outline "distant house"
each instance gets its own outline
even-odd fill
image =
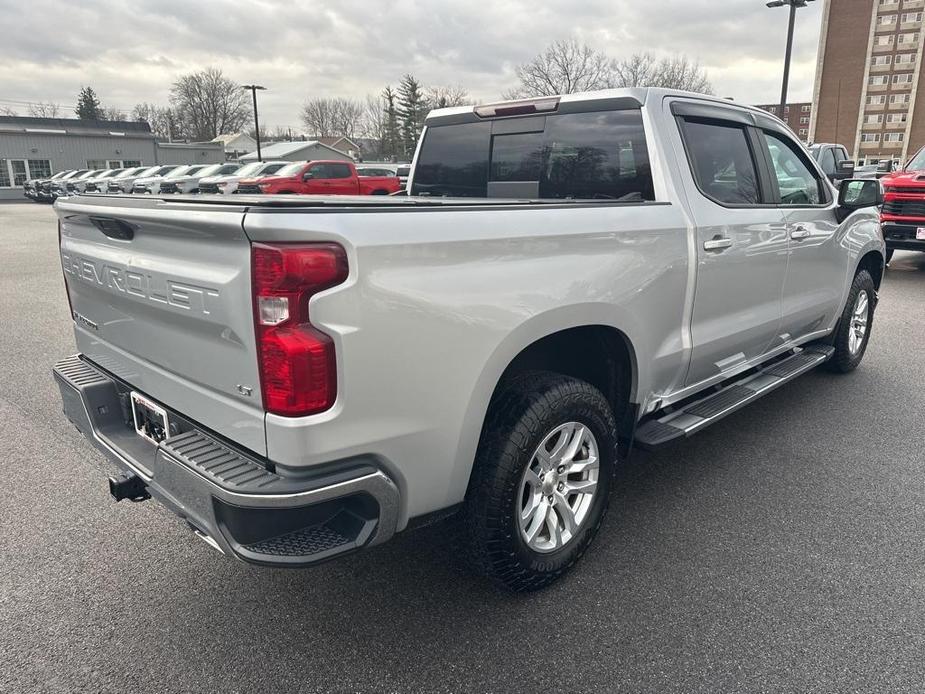
[[[240,132],[220,135],[213,139],[212,142],[223,144],[227,160],[237,160],[243,155],[252,152],[256,150],[256,140],[246,133]]]
[[[361,144],[355,140],[348,137],[328,136],[322,137],[310,137],[309,139],[319,142],[325,145],[346,153],[350,155],[354,160],[361,158],[362,149]]]
[[[322,160],[353,161],[353,157],[346,152],[337,149],[316,140],[308,140],[306,141],[280,142],[261,147],[261,157],[263,161],[274,160],[297,161]],[[257,155],[255,151],[239,157],[241,162],[257,161]]]

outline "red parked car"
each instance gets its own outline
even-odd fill
[[[921,148],[908,162],[903,169],[887,175],[881,179],[884,190],[884,201],[881,211],[881,223],[883,235],[887,246],[886,261],[889,262],[895,249],[925,251],[925,148]]]
[[[272,176],[241,180],[237,189],[238,194],[303,194],[326,195],[387,195],[401,189],[398,176],[358,176],[354,163],[339,161],[311,161],[309,162],[295,162],[280,169]]]

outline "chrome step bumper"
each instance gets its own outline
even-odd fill
[[[308,566],[388,539],[395,533],[399,508],[399,491],[391,479],[371,461],[360,458],[322,466],[316,471],[297,477],[280,475],[266,463],[204,431],[178,413],[170,412],[171,422],[177,421],[180,431],[156,445],[137,436],[125,405],[130,387],[77,355],[58,361],[53,370],[62,398],[65,415],[118,469],[135,474],[144,481],[147,492],[188,522],[197,535],[223,552],[253,563],[280,566]]]

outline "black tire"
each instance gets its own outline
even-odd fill
[[[888,249],[890,248],[886,249],[885,260],[885,264],[889,264],[894,254],[894,249]]]
[[[842,315],[838,323],[832,344],[836,348],[833,357],[825,364],[830,371],[841,373],[847,373],[854,370],[860,363],[866,351],[872,329],[876,302],[876,289],[873,281],[867,270],[859,270],[854,277]],[[849,345],[850,333],[853,329],[852,317],[860,292],[866,292],[868,302],[866,331],[858,349],[853,353]]]
[[[470,561],[474,569],[508,590],[520,592],[540,589],[557,580],[579,560],[596,534],[607,510],[609,493],[617,460],[616,423],[608,402],[599,390],[580,380],[546,372],[534,372],[514,379],[495,398],[489,410],[476,458],[461,519]],[[518,518],[521,501],[521,485],[524,473],[539,445],[557,426],[576,421],[589,429],[597,443],[599,464],[597,485],[589,509],[574,535],[558,549],[543,553],[532,549],[521,534]]]

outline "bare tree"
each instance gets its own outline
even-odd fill
[[[429,109],[441,108],[466,105],[471,101],[466,89],[458,85],[450,85],[448,86],[437,86],[427,88],[425,92],[425,99]]]
[[[125,113],[119,109],[114,107],[102,107],[100,110],[100,119],[106,121],[124,121],[126,117]]]
[[[551,44],[539,55],[532,60],[516,67],[515,72],[520,83],[519,86],[505,93],[505,98],[515,98],[572,93],[612,87],[615,81],[615,68],[614,61],[603,53],[596,51],[587,45],[572,38],[565,40],[558,40]]]
[[[239,85],[225,76],[219,68],[211,67],[205,70],[180,77],[172,86],[170,99],[176,116],[183,125],[187,135],[194,140],[211,140],[220,134],[238,132],[252,119],[248,95],[241,89]]]
[[[57,118],[60,112],[60,105],[52,102],[38,102],[29,105],[28,109],[30,116],[44,118]]]
[[[705,71],[701,68],[699,62],[691,60],[685,56],[680,56],[658,59],[650,53],[640,53],[618,62],[615,67],[617,76],[616,85],[624,87],[657,87],[677,89],[708,94],[712,93],[712,86]]]
[[[355,136],[361,121],[364,109],[363,103],[359,100],[343,98],[334,98],[333,111],[332,110],[334,135],[338,136],[349,137]]]
[[[176,138],[182,137],[182,130],[175,115],[169,107],[160,107],[154,104],[146,103],[139,103],[133,109],[131,115],[131,121],[140,121],[148,123],[153,133],[158,137],[170,140]]]
[[[337,97],[333,98],[309,98],[303,105],[301,113],[301,119],[305,127],[313,136],[324,137],[336,136],[341,137],[351,137],[355,135],[360,127],[365,107],[361,101],[352,99]]]
[[[303,105],[300,116],[305,128],[314,135],[324,137],[333,135],[333,121],[331,100],[324,98],[313,98],[307,100]]]
[[[8,106],[4,106],[0,105],[0,115],[5,116],[17,117],[19,114],[12,108]]]

